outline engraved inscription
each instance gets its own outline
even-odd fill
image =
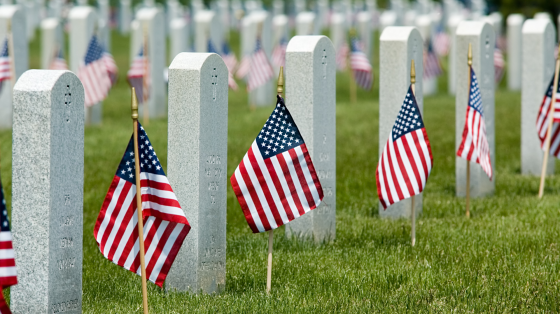
[[[213,271],[221,270],[225,269],[225,263],[220,261],[208,261],[206,262],[202,262],[202,270],[215,270]]]
[[[67,270],[73,268],[74,268],[76,258],[65,258],[67,259],[62,259],[57,261],[57,265],[59,270]]]
[[[213,68],[212,78],[212,82],[211,82],[213,90],[213,100],[216,101],[217,95],[217,81],[218,83],[217,77],[217,73],[216,68]]]
[[[64,101],[67,108],[71,106],[71,98],[70,87],[71,86],[67,85],[67,89],[65,94],[64,97]],[[66,118],[67,119],[65,119],[68,124],[70,119],[69,120],[68,114]]]
[[[329,187],[323,187],[323,193],[325,197],[329,197],[333,196],[333,189]]]
[[[327,144],[326,141],[327,143],[327,138],[326,134],[323,134],[323,144]]]
[[[220,156],[218,155],[211,155],[207,156],[207,164],[221,164]]]
[[[323,79],[326,79],[327,75],[327,59],[326,48],[325,50],[324,48],[322,57],[323,73]]]
[[[210,195],[211,199],[211,204],[216,204],[216,202],[215,195],[211,194],[213,195]]]
[[[79,299],[74,299],[76,300],[72,300],[64,302],[53,304],[52,303],[51,309],[51,313],[60,313],[73,310],[78,310],[79,308]]]
[[[65,227],[70,226],[72,225],[73,221],[73,220],[72,216],[63,216],[61,220],[61,226]]]
[[[317,174],[319,179],[320,180],[333,178],[334,176],[332,171],[328,171],[320,170],[316,172],[318,173]]]
[[[217,177],[221,177],[222,175],[222,169],[218,168],[213,168],[215,169],[209,168],[205,168],[205,170],[204,171],[207,177],[213,177],[211,176]]]
[[[320,153],[319,158],[320,161],[323,162],[328,161],[329,159],[329,154],[327,153]]]
[[[73,241],[72,237],[65,237],[61,239],[61,248],[66,248],[73,247]]]
[[[314,210],[315,211],[319,214],[326,214],[330,212],[330,206],[323,202],[319,207]]]
[[[208,190],[213,191],[218,191],[219,186],[218,183],[219,182],[209,182],[208,185]]]
[[[68,194],[64,195],[65,203],[64,205],[66,206],[70,205],[70,196],[71,195]]]
[[[220,257],[224,253],[224,249],[222,248],[214,248],[210,247],[212,248],[206,248],[205,250],[205,254],[204,256],[208,258],[209,257]]]

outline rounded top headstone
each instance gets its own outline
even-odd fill
[[[552,21],[551,21],[547,19],[527,19],[523,24],[522,33],[524,34],[537,33],[544,33],[547,27],[552,27]]]

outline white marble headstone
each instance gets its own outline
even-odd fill
[[[508,89],[513,90],[521,90],[522,73],[521,71],[522,65],[522,29],[524,20],[524,16],[521,14],[510,14],[507,19],[507,66],[507,70],[508,78],[507,76]]]
[[[64,48],[64,38],[62,28],[60,24],[58,19],[54,18],[46,18],[41,23],[41,69],[49,69],[55,57],[59,50]]]

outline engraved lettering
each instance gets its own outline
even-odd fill
[[[57,261],[57,265],[59,270],[67,270],[73,268],[74,268],[74,266],[76,258],[68,258],[60,260]]]
[[[333,178],[333,174],[332,171],[328,171],[320,170],[316,172],[318,173],[317,174],[319,179],[320,180]]]
[[[211,204],[216,204],[215,195],[210,195],[211,199]]]
[[[323,202],[317,209],[314,210],[319,214],[326,214],[330,212],[330,206]]]
[[[65,227],[73,225],[72,224],[72,220],[73,220],[72,216],[63,216],[61,220],[61,226]]]
[[[213,94],[213,100],[216,101],[217,95],[217,84],[218,82],[217,77],[217,73],[216,68],[213,68],[212,80]]]
[[[79,299],[74,299],[76,300],[72,300],[64,302],[53,304],[52,304],[51,308],[52,312],[50,313],[60,313],[72,310],[78,310],[79,308]]]
[[[323,187],[323,192],[325,197],[329,197],[333,196],[333,189],[329,187]]]
[[[327,75],[327,59],[326,48],[325,50],[324,48],[322,57],[323,73],[323,79],[326,79]]]
[[[65,203],[64,205],[66,206],[70,205],[70,196],[71,195],[68,194],[64,195]]]
[[[61,248],[64,248],[73,247],[73,241],[72,237],[65,237],[61,239]]]
[[[208,190],[213,191],[218,191],[218,183],[216,182],[209,182],[208,185]]]
[[[327,144],[326,141],[327,141],[327,137],[325,133],[323,136],[323,144]]]
[[[220,156],[218,155],[209,155],[207,158],[207,164],[221,164]]]
[[[329,154],[325,153],[320,153],[319,158],[321,162],[324,162],[329,160]]]
[[[202,270],[212,270],[216,271],[218,270],[225,269],[225,263],[220,261],[208,261],[206,262],[202,262]]]

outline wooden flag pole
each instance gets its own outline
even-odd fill
[[[143,24],[143,43],[144,65],[143,86],[142,98],[143,102],[143,121],[144,125],[148,125],[149,121],[149,116],[148,97],[145,96],[149,94],[148,88],[149,90],[148,81],[149,71],[148,36],[148,28],[147,24]]]
[[[131,102],[133,126],[134,150],[135,163],[136,195],[138,222],[138,231],[139,249],[142,283],[143,304],[144,314],[148,314],[147,289],[147,281],[145,265],[145,257],[143,227],[143,220],[142,207],[141,192],[140,169],[138,142],[138,103],[135,88],[132,86],[132,102]]]
[[[466,172],[466,217],[470,219],[470,160],[466,160],[467,165]],[[470,73],[472,65],[472,47],[471,43],[469,43],[468,50],[468,55],[469,77],[469,88],[470,90],[471,82],[471,73]]]
[[[269,295],[271,288],[272,266],[273,239],[273,230],[269,230],[268,249],[268,253],[267,274],[267,278],[266,291]],[[281,96],[284,91],[283,67],[281,66],[280,68],[277,86],[277,95]]]
[[[350,42],[350,50],[348,54],[347,61],[347,66],[349,70],[350,82],[350,99],[351,103],[356,103],[357,101],[357,89],[356,82],[354,77],[352,68],[351,66],[352,42]],[[353,36],[355,36],[355,30],[351,29],[349,32],[350,37],[350,41]]]
[[[555,71],[551,103],[549,109],[549,117],[548,124],[547,135],[545,143],[545,150],[543,160],[541,175],[539,191],[538,197],[542,198],[544,191],[545,179],[547,167],[548,159],[549,152],[551,143],[551,135],[553,124],[554,116],[554,111],[556,99],[558,82],[559,81],[560,61],[560,49],[556,60],[556,64]]]
[[[415,220],[416,220],[415,213],[415,196],[414,194],[411,198],[411,246],[415,246],[416,239]],[[411,84],[411,88],[412,90],[414,96],[415,94],[415,85],[416,81],[415,64],[414,60],[411,60],[410,80]]]
[[[13,43],[12,22],[10,18],[7,23],[8,41],[8,51],[10,67],[12,88],[12,90],[15,85],[16,81],[16,75],[14,59],[14,45]]]

